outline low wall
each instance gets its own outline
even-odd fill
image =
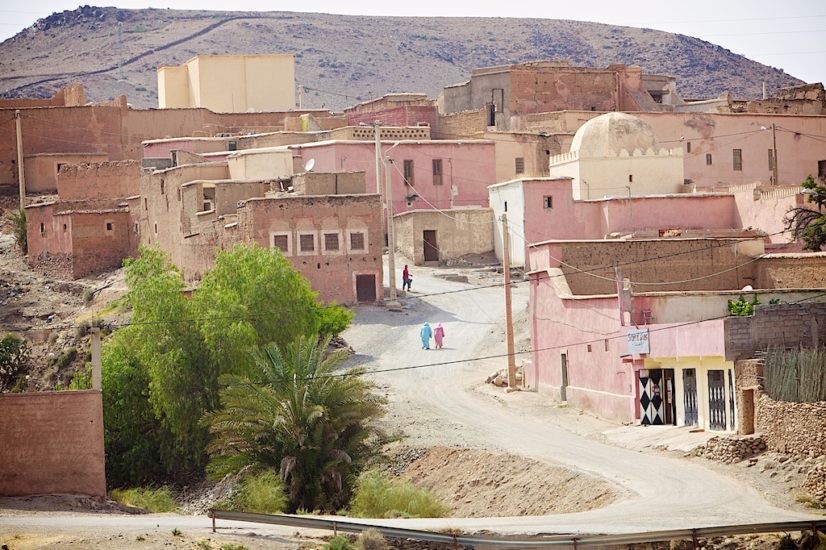
[[[105,496],[105,484],[102,401],[100,390],[83,391],[43,392],[0,395],[0,432],[2,439],[0,446],[0,495],[8,496],[63,493]]]
[[[763,436],[770,450],[794,454],[803,454],[811,456],[819,456],[826,455],[826,402],[804,403],[799,403],[775,401],[762,392],[757,399],[756,414],[756,428]]]

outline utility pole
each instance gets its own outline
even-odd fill
[[[510,270],[509,231],[508,227],[507,214],[503,213],[501,217],[503,236],[503,261],[505,300],[506,328],[506,334],[508,361],[508,385],[511,389],[516,386],[515,347],[514,342],[511,299]]]
[[[387,306],[394,307],[398,307],[397,298],[395,263],[395,246],[393,220],[392,191],[391,180],[391,166],[393,161],[389,156],[386,160],[385,171],[385,179],[386,183],[385,196],[387,215],[388,249],[389,285],[389,298],[390,302]]]
[[[100,327],[91,327],[91,333],[92,337],[91,344],[92,383],[92,389],[97,390],[102,390],[102,371],[101,348],[101,342]]]
[[[19,201],[21,211],[25,208],[26,187],[25,180],[24,162],[22,136],[21,116],[20,109],[15,110],[16,139],[17,155],[18,174],[19,190]]]
[[[773,154],[773,185],[779,185],[778,166],[778,158],[776,140],[776,125],[773,121],[772,126],[772,132]]]
[[[381,164],[382,166],[381,150],[380,121],[375,120],[372,125],[374,130],[375,150],[375,159],[376,181],[376,193],[381,195]]]

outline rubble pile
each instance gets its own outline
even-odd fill
[[[819,464],[811,468],[807,474],[802,487],[812,498],[819,502],[826,504],[826,461],[824,461]]]
[[[485,383],[494,385],[498,387],[504,387],[508,386],[508,375],[507,368],[503,368],[490,374],[486,379]],[[520,365],[516,367],[515,381],[517,386],[521,386],[523,381],[523,366]]]
[[[760,436],[731,436],[723,437],[717,436],[708,440],[706,444],[698,449],[699,456],[712,460],[726,464],[731,464],[739,462],[765,451],[767,447],[765,440]]]

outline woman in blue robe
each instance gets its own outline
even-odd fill
[[[431,327],[428,323],[424,323],[424,324],[420,332],[420,335],[422,343],[422,349],[430,349],[429,342],[433,334]]]

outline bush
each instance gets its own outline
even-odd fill
[[[754,307],[761,304],[756,293],[751,302],[746,301],[742,295],[739,296],[738,300],[728,300],[727,304],[729,313],[732,316],[750,316],[754,314]]]
[[[427,490],[415,487],[410,481],[404,480],[390,479],[386,476],[378,472],[372,471],[361,476],[358,483],[354,497],[351,503],[351,513],[357,517],[385,518],[402,517],[417,518],[446,517],[449,512],[449,507]]]
[[[149,487],[143,488],[119,489],[110,490],[110,497],[123,505],[140,508],[154,513],[169,512],[174,512],[177,508],[176,503],[171,491],[168,487],[153,488]]]
[[[216,507],[233,511],[267,514],[274,514],[281,513],[287,506],[287,499],[282,482],[278,474],[272,470],[266,470],[260,473],[246,477],[242,480],[238,491],[229,499],[216,503]]]
[[[19,249],[22,254],[27,254],[27,227],[26,214],[24,209],[10,210],[6,215],[7,220],[11,224],[16,243]]]
[[[346,308],[339,306],[334,302],[330,304],[331,305],[319,307],[317,311],[317,316],[319,324],[319,333],[322,337],[328,335],[332,337],[336,337],[349,326],[355,314]]]
[[[356,547],[361,550],[388,550],[390,547],[385,538],[378,529],[371,528],[362,532],[358,537],[356,541]]]
[[[49,360],[49,366],[55,367],[58,371],[62,370],[66,367],[72,363],[77,356],[77,349],[74,347],[70,347],[58,356],[55,357]]]
[[[348,538],[342,535],[337,535],[328,542],[321,547],[325,550],[355,550],[355,548],[350,542]]]
[[[21,386],[22,381],[26,371],[28,370],[30,358],[30,349],[27,341],[12,334],[8,334],[0,340],[0,392]]]

